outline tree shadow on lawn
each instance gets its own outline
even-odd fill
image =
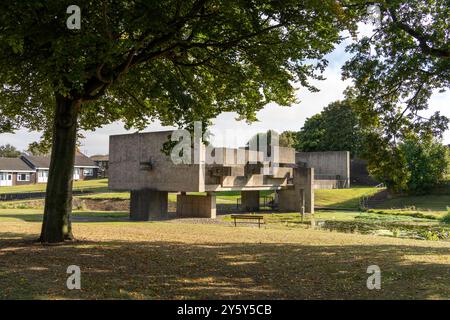
[[[450,298],[450,267],[448,261],[450,248],[430,248],[425,246],[389,245],[361,245],[313,246],[298,244],[258,244],[220,243],[188,244],[173,242],[125,242],[121,241],[99,242],[83,241],[54,246],[43,246],[33,242],[30,235],[0,232],[0,299],[68,298],[95,299],[301,299],[399,299]],[[67,276],[66,270],[69,265],[78,265],[82,271],[81,280],[82,290],[67,290],[66,285]],[[382,290],[367,290],[366,279],[371,275],[366,272],[368,265],[377,265],[381,268]],[[440,255],[439,261],[430,262],[430,255]]]

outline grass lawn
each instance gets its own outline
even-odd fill
[[[41,222],[43,215],[43,208],[39,209],[0,209],[0,223],[6,221],[16,221],[18,220],[28,222]],[[104,211],[82,210],[73,210],[72,216],[75,221],[79,218],[86,218],[88,217],[93,219],[114,218],[128,218],[128,212],[112,211]]]
[[[108,179],[94,179],[96,180],[74,181],[73,186],[73,190],[87,190],[98,191],[98,192],[102,191],[104,192],[108,190]],[[0,193],[14,193],[37,192],[45,192],[46,188],[46,184],[33,184],[29,185],[25,185],[6,187],[0,187]]]
[[[327,207],[347,209],[359,209],[359,200],[362,196],[367,195],[371,195],[376,193],[383,189],[381,189],[370,187],[355,187],[347,189],[323,189],[315,190],[315,206],[328,208]]]
[[[130,222],[74,223],[74,232],[79,241],[59,246],[44,246],[31,242],[39,235],[40,223],[0,218],[0,299],[76,299],[80,298],[93,299],[111,298],[116,299],[260,299],[268,298],[315,299],[403,299],[450,299],[450,244],[445,242],[422,241],[332,232],[300,228],[276,228],[232,227],[225,225],[193,224],[178,222],[156,222],[134,223]],[[80,266],[82,274],[81,280],[82,290],[66,290],[67,267],[74,264]],[[382,290],[371,290],[366,289],[367,267],[375,264],[381,268]]]

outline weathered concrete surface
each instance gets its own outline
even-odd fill
[[[277,194],[278,208],[280,212],[301,212],[301,208],[305,206],[303,193],[303,189],[287,188],[289,189],[285,189],[279,190]]]
[[[314,182],[314,168],[309,168],[299,167],[294,169],[294,181],[292,186],[278,191],[278,206],[280,211],[285,212],[301,212],[303,207],[305,213],[314,213],[314,190],[313,186]]]
[[[131,218],[135,220],[146,220],[163,215],[167,212],[167,192],[183,192],[178,197],[177,211],[180,217],[216,217],[216,207],[215,196],[211,194],[205,197],[186,195],[186,192],[242,191],[242,204],[246,211],[255,211],[259,209],[259,190],[279,190],[293,187],[297,190],[304,190],[305,211],[313,212],[314,202],[314,193],[313,189],[314,177],[309,175],[314,173],[313,169],[305,168],[294,169],[296,165],[295,149],[273,146],[269,156],[260,151],[251,151],[247,149],[213,148],[200,143],[191,148],[187,155],[191,155],[191,164],[179,164],[179,158],[173,158],[162,151],[165,144],[169,141],[173,131],[165,131],[111,136],[110,143],[109,187],[113,190],[139,190],[132,191],[131,210]],[[216,164],[206,164],[206,160],[210,161],[213,159]],[[164,200],[158,198],[157,194],[164,194]],[[293,207],[289,203],[284,207]],[[158,191],[166,193],[154,193]],[[286,195],[290,194],[289,190]]]
[[[168,213],[168,192],[151,190],[147,189],[143,189],[139,190],[131,190],[130,209],[130,219],[134,221],[146,221],[156,219],[166,218]]]
[[[210,193],[205,196],[199,195],[195,195],[177,194],[177,217],[184,218],[191,218],[195,217],[208,218],[216,218],[216,198],[215,194]]]
[[[314,168],[309,168],[299,167],[294,169],[294,178],[293,180],[294,188],[299,190],[303,190],[304,199],[305,207],[305,213],[314,213]]]
[[[328,179],[315,179],[314,182],[314,189],[339,189],[346,188],[348,187],[347,182],[343,181],[344,180]]]
[[[279,147],[274,147],[272,148],[274,153],[274,159],[275,163],[284,164],[290,164],[295,163],[296,159],[295,149],[286,147],[282,147],[278,146]]]
[[[204,179],[205,175],[204,166],[204,145],[200,145],[200,150],[192,150],[192,162],[196,156],[200,159],[200,164],[179,164],[175,165],[170,157],[161,151],[165,142],[170,140],[172,131],[165,131],[161,132],[156,132],[110,136],[109,188],[113,190],[136,190],[148,188],[163,191],[169,191],[204,192]]]
[[[253,191],[242,191],[241,194],[241,206],[242,210],[247,211],[259,211],[260,207],[259,198],[261,193],[257,190]]]
[[[295,158],[297,163],[300,162],[305,162],[307,167],[314,168],[315,176],[316,180],[345,180],[348,188],[350,185],[350,153],[347,151],[332,151],[330,152],[296,152]]]

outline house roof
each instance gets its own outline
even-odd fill
[[[35,168],[49,168],[50,166],[50,157],[48,156],[37,156],[27,155],[23,155],[22,158],[23,159]]]
[[[28,162],[35,168],[48,169],[50,166],[50,156],[36,156],[24,155],[23,158]],[[75,155],[75,167],[97,167],[93,160],[81,153],[77,151]]]
[[[23,161],[19,158],[6,158],[0,157],[0,171],[9,171],[13,172],[20,171],[33,172],[35,171],[31,168]]]
[[[109,155],[93,155],[95,156],[91,156],[90,159],[94,161],[109,161]]]
[[[78,151],[77,150],[75,157],[75,166],[80,167],[97,167],[94,161],[90,158]]]

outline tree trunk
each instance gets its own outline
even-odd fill
[[[81,106],[81,100],[75,100],[58,95],[56,95],[56,106],[53,124],[53,136],[51,158],[46,194],[44,216],[41,233],[40,241],[46,243],[55,243],[73,239],[70,219],[72,208],[72,196],[73,174],[74,167],[77,132],[77,121],[79,110]]]

